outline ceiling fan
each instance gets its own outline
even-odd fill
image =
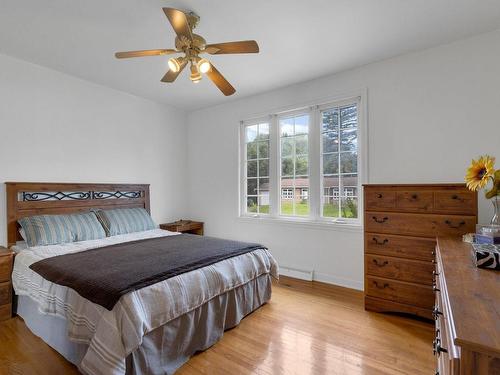
[[[145,50],[122,52],[115,53],[116,58],[125,58],[177,54],[183,54],[178,57],[173,57],[168,60],[169,71],[165,74],[161,80],[163,82],[174,82],[183,69],[190,63],[190,78],[193,83],[198,83],[202,78],[202,74],[206,74],[209,78],[222,92],[226,96],[232,95],[236,91],[233,87],[208,59],[199,57],[200,54],[206,53],[214,55],[221,54],[258,53],[260,48],[255,40],[211,44],[207,44],[203,37],[192,32],[199,22],[200,17],[192,12],[187,13],[177,9],[171,8],[162,8],[174,30],[177,35],[175,39],[175,49],[167,49]]]

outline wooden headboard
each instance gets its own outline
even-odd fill
[[[19,231],[17,220],[23,217],[46,214],[64,214],[88,211],[92,208],[108,209],[113,208],[124,208],[143,207],[150,213],[149,184],[101,184],[79,183],[42,183],[6,182],[7,210],[7,238],[9,247],[15,245],[16,241],[22,240]]]

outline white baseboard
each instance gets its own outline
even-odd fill
[[[327,274],[314,272],[314,280],[326,283],[344,287],[362,291],[364,290],[364,285],[363,281],[348,279],[338,277]]]
[[[279,274],[285,276],[308,281],[312,281],[313,279],[313,271],[311,270],[304,270],[296,268],[280,266],[279,269]]]
[[[330,284],[353,289],[358,290],[364,290],[364,285],[363,281],[342,278],[323,273],[319,273],[312,270],[306,270],[293,267],[279,266],[279,274],[285,276],[307,281],[318,281]]]

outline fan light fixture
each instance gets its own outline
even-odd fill
[[[192,64],[190,69],[191,71],[191,73],[190,78],[193,83],[198,83],[202,78],[202,76],[199,69],[197,64]]]
[[[203,58],[198,61],[198,67],[200,72],[204,74],[210,71],[211,67],[211,65],[209,61],[207,59]]]
[[[190,80],[194,83],[198,83],[202,78],[202,74],[206,74],[208,78],[212,81],[223,94],[227,96],[234,94],[236,90],[208,59],[199,57],[200,54],[220,55],[233,54],[258,53],[259,47],[256,41],[252,40],[235,41],[222,43],[208,44],[202,36],[194,33],[193,31],[198,24],[200,17],[194,13],[166,7],[162,9],[174,31],[176,35],[175,40],[175,48],[164,49],[142,50],[119,52],[115,53],[116,58],[120,59],[125,58],[131,58],[147,56],[154,56],[178,54],[182,54],[182,56],[169,58],[168,63],[169,69],[160,81],[167,83],[173,83],[183,70],[190,64]]]
[[[168,66],[171,71],[175,73],[179,72],[181,70],[181,66],[185,58],[183,57],[178,57],[176,58],[170,58],[168,61]]]

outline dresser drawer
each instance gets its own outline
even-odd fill
[[[461,216],[445,215],[423,214],[389,213],[369,212],[365,212],[365,230],[369,232],[420,236],[433,237],[437,235],[450,236],[458,236],[468,232],[475,232],[476,216]]]
[[[367,274],[369,275],[404,281],[413,282],[421,284],[432,285],[433,279],[433,273],[434,265],[430,261],[408,260],[397,258],[374,255],[366,255],[365,259],[366,263]]]
[[[465,214],[476,215],[476,206],[477,204],[476,199],[477,195],[473,192],[461,191],[435,191],[434,194],[434,210],[438,212],[446,212],[458,214]]]
[[[373,210],[396,209],[396,191],[389,191],[381,189],[379,190],[365,189],[365,205],[367,210]]]
[[[0,286],[0,307],[1,305],[10,304],[11,302],[11,285],[10,281],[5,283],[1,283]]]
[[[11,277],[12,269],[11,270],[12,264],[12,256],[0,256],[0,283],[2,282],[9,281]]]
[[[420,285],[418,284],[375,277],[367,275],[366,280],[366,293],[367,295],[406,304],[412,305],[431,310],[434,305],[434,294],[431,286]]]
[[[433,192],[429,191],[398,191],[396,194],[396,205],[397,209],[402,211],[423,212],[432,212],[434,199],[433,196]]]
[[[436,245],[436,240],[429,238],[413,237],[393,235],[383,234],[365,233],[365,252],[369,254],[374,254],[392,256],[410,259],[425,260],[432,261],[434,258],[433,252]]]

